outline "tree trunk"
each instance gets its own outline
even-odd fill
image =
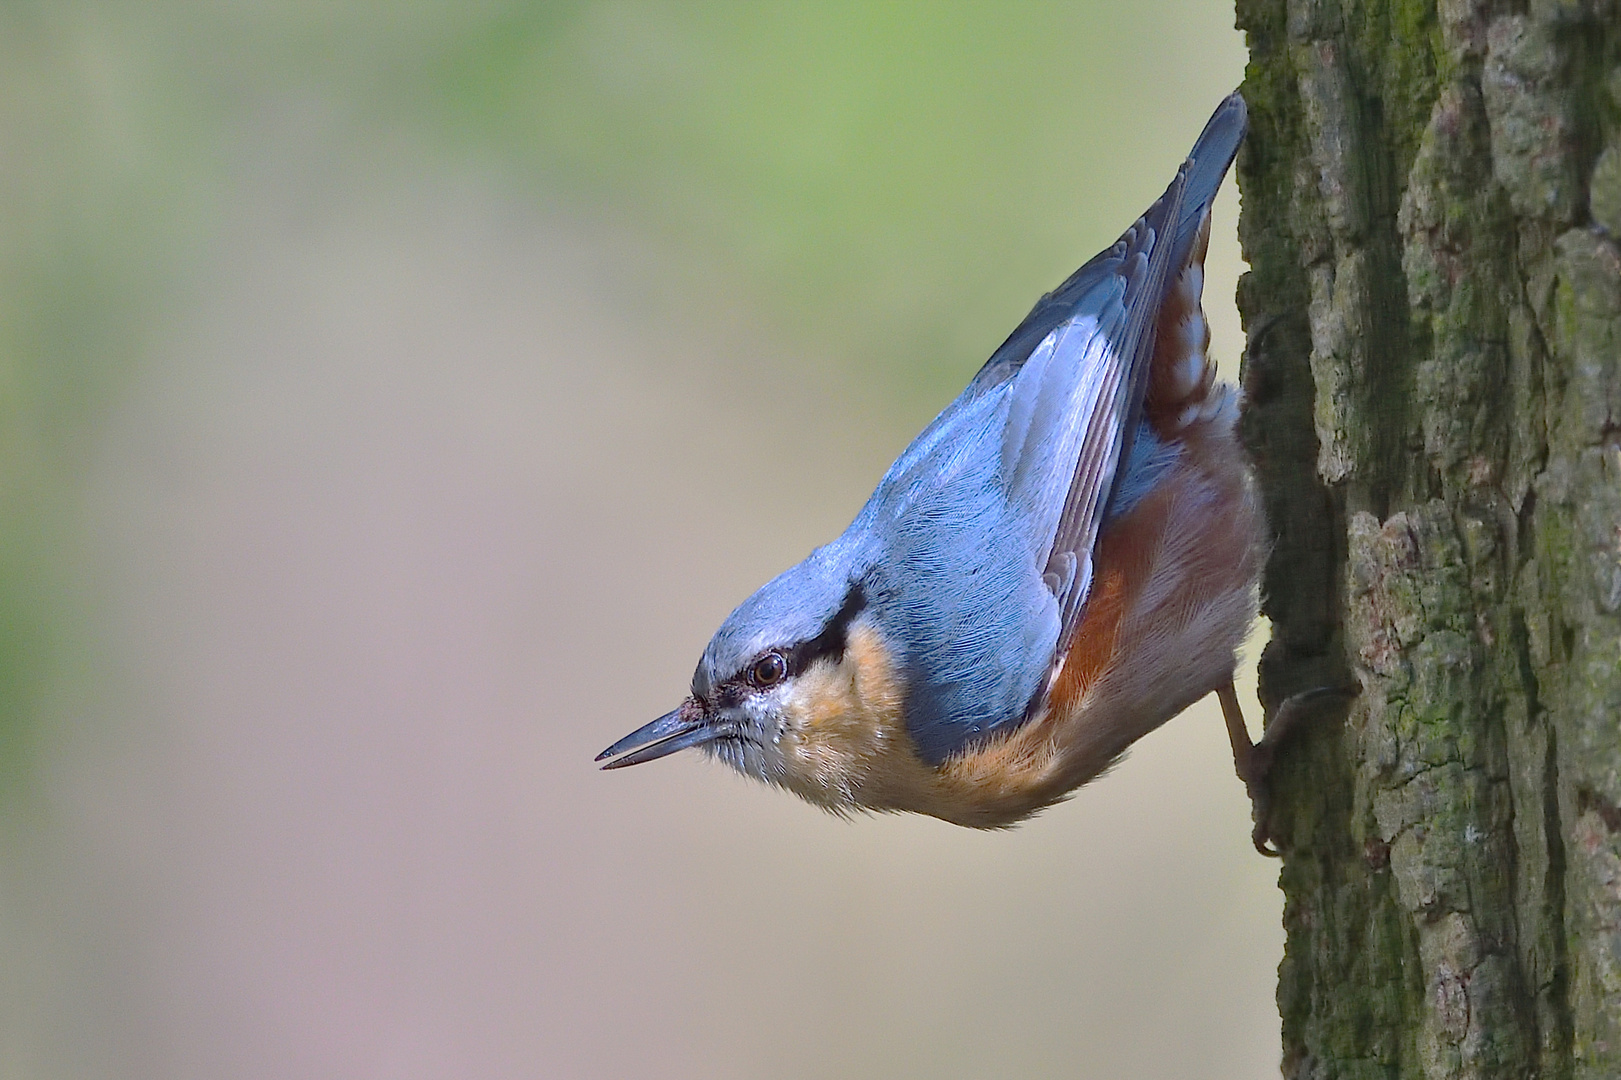
[[[1621,155],[1621,5],[1607,0],[1237,0],[1252,59],[1244,83],[1253,129],[1239,164],[1242,242],[1251,267],[1238,292],[1247,332],[1245,429],[1276,536],[1263,600],[1274,634],[1260,664],[1267,709],[1292,692],[1355,680],[1363,689],[1346,722],[1318,720],[1283,751],[1275,774],[1287,941],[1278,990],[1286,1077],[1621,1077]]]

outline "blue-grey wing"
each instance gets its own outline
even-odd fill
[[[1009,415],[1001,449],[1010,510],[1044,546],[1036,551],[1036,563],[1059,604],[1059,631],[1053,655],[1062,656],[1091,584],[1093,551],[1121,462],[1127,455],[1153,349],[1153,326],[1165,289],[1173,248],[1172,235],[1185,188],[1185,169],[1162,198],[1126,234],[1114,273],[1100,282],[1078,303],[1076,313],[1039,343],[1011,382]]]
[[[967,424],[980,423],[980,418],[961,415],[976,408],[984,396],[1004,389],[1047,338],[1076,315],[1099,288],[1118,278],[1136,227],[1078,269],[1056,289],[1042,297],[1006,340],[997,348],[966,387],[892,464],[863,514],[866,518],[885,501],[884,496],[910,487],[911,474],[924,467],[937,445]],[[1247,112],[1241,96],[1235,92],[1222,102],[1205,126],[1176,182],[1186,181],[1172,264],[1178,266],[1185,262],[1204,216],[1221,183],[1247,128]],[[1156,206],[1166,203],[1163,195]]]
[[[1131,454],[1153,353],[1153,328],[1169,282],[1188,257],[1194,237],[1245,130],[1244,102],[1234,94],[1218,109],[1165,194],[1114,246],[1096,256],[1036,306],[954,403],[910,446],[886,476],[862,518],[886,517],[892,556],[906,566],[908,589],[893,614],[914,650],[907,725],[925,759],[940,761],[981,734],[1024,719],[1042,699],[1056,658],[1063,656],[1090,591],[1093,549]]]
[[[1244,136],[1248,115],[1242,98],[1235,92],[1218,107],[1165,193],[1111,250],[1123,249],[1116,274],[1123,285],[1103,294],[1119,296],[1114,309],[1105,308],[1112,333],[1082,337],[1076,350],[1076,371],[1081,383],[1097,382],[1098,390],[1078,397],[1079,412],[1061,420],[1049,444],[1067,448],[1066,427],[1078,428],[1079,447],[1047,557],[1045,574],[1060,603],[1060,632],[1054,648],[1054,659],[1064,657],[1085,605],[1091,581],[1092,555],[1110,505],[1119,493],[1142,413],[1154,349],[1154,327],[1170,286],[1187,262],[1196,235]],[[1087,327],[1084,315],[1061,325],[1056,335]],[[1060,450],[1059,469],[1066,460]]]

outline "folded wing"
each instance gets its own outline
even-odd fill
[[[1123,475],[1142,414],[1154,349],[1154,328],[1168,289],[1188,260],[1212,201],[1244,135],[1247,114],[1242,99],[1235,93],[1216,112],[1163,196],[1108,250],[1100,254],[1040,303],[975,379],[975,384],[1013,380],[1003,452],[1009,499],[1026,517],[1033,536],[1051,538],[1038,557],[1060,609],[1060,628],[1053,652],[1053,673],[1065,655],[1090,593],[1093,550]],[[1017,347],[1034,339],[1037,343],[1020,359]],[[1044,693],[1031,702],[1031,712],[1040,706]],[[1057,320],[1038,340],[1036,334]]]

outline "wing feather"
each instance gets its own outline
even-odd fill
[[[1154,353],[1154,326],[1168,287],[1190,255],[1195,235],[1245,133],[1247,118],[1243,100],[1235,93],[1216,111],[1166,192],[1115,245],[1075,275],[1075,279],[1100,262],[1125,282],[1117,301],[1124,318],[1115,320],[1102,349],[1078,348],[1076,360],[1096,358],[1102,372],[1081,374],[1079,381],[1094,390],[1074,402],[1081,434],[1068,487],[1046,556],[1045,575],[1060,605],[1060,627],[1049,675],[1056,676],[1085,608],[1092,579],[1092,556],[1137,431]],[[1107,278],[1097,273],[1088,284],[1093,293]],[[1045,699],[1045,689],[1031,704],[1032,713]],[[1074,315],[1053,334],[1078,321]]]
[[[1093,579],[1093,554],[1129,461],[1149,382],[1158,317],[1245,130],[1244,104],[1235,94],[1218,109],[1164,195],[1122,237],[1039,302],[958,397],[896,460],[847,534],[853,543],[883,542],[882,560],[873,563],[872,599],[906,647],[907,727],[925,761],[941,762],[979,737],[1032,716],[1042,704],[1084,612]],[[885,577],[893,566],[905,587]]]
[[[1020,440],[1021,466],[1029,459],[1040,463],[1022,484],[1024,468],[1017,469],[1009,489],[1010,500],[1033,510],[1032,530],[1047,542],[1035,554],[1059,602],[1059,631],[1053,656],[1063,657],[1088,594],[1092,577],[1092,555],[1120,466],[1130,448],[1130,437],[1153,351],[1153,327],[1174,255],[1174,225],[1180,213],[1186,179],[1185,166],[1162,198],[1121,238],[1111,277],[1098,281],[1076,315],[1053,331],[1016,376],[1013,399],[1031,395],[1056,414],[1022,432],[1011,424],[1007,436]]]

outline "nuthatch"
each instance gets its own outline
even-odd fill
[[[1259,746],[1250,743],[1233,688],[1235,654],[1253,621],[1268,536],[1236,432],[1237,391],[1215,380],[1201,298],[1212,202],[1246,132],[1246,105],[1236,93],[1219,106],[1165,193],[1122,237],[1040,301],[967,386],[892,465],[845,533],[761,588],[725,620],[704,651],[683,704],[603,751],[609,769],[646,762],[697,745],[746,774],[782,786],[831,811],[906,810],[981,829],[1008,826],[1063,799],[1109,767],[1132,744],[1211,691],[1219,693],[1238,769],[1256,803],[1256,845],[1266,851],[1265,770],[1282,711]]]

